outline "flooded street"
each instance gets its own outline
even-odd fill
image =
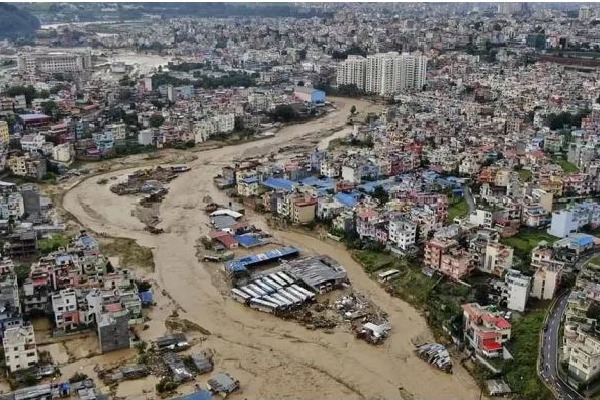
[[[478,399],[480,390],[472,379],[457,363],[453,375],[447,375],[432,368],[413,354],[411,341],[431,338],[425,320],[405,302],[391,297],[365,274],[360,266],[340,244],[326,242],[300,233],[273,231],[276,240],[296,245],[305,252],[330,255],[344,266],[355,289],[370,295],[371,299],[389,314],[393,329],[389,339],[381,346],[375,347],[357,339],[339,326],[331,334],[308,330],[298,324],[248,309],[223,294],[214,282],[215,268],[222,268],[220,264],[202,264],[197,261],[194,245],[197,239],[208,232],[208,218],[202,209],[202,198],[208,194],[218,203],[224,203],[227,197],[213,186],[212,179],[224,165],[249,152],[267,154],[289,144],[290,140],[315,132],[344,127],[335,137],[340,137],[352,130],[344,125],[352,104],[364,115],[380,107],[361,100],[333,99],[339,109],[320,119],[281,129],[274,138],[196,153],[199,158],[189,164],[193,170],[170,182],[169,191],[160,208],[162,222],[158,226],[167,231],[161,235],[151,235],[143,230],[144,226],[130,212],[135,202],[135,197],[115,195],[109,191],[109,185],[97,185],[97,181],[104,177],[109,179],[135,169],[118,171],[86,179],[64,195],[63,207],[88,228],[111,235],[136,239],[140,245],[152,247],[157,271],[148,274],[159,286],[158,292],[164,289],[180,308],[179,317],[191,320],[212,333],[201,347],[215,349],[216,371],[227,371],[241,381],[242,391],[233,398],[378,398],[399,399],[407,392],[420,399]],[[148,330],[142,332],[142,337],[148,341],[166,332],[163,321],[172,311],[167,307],[158,307],[152,312]],[[145,380],[124,383],[117,394],[132,398],[147,398],[142,394],[154,386]],[[105,356],[98,356],[93,362],[101,362]],[[319,144],[326,147],[327,138]],[[75,368],[85,366],[79,361]]]

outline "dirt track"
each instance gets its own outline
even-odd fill
[[[373,347],[338,329],[332,334],[310,331],[296,324],[248,309],[223,295],[215,285],[211,268],[220,268],[214,264],[201,264],[196,259],[194,245],[197,238],[207,230],[208,220],[201,207],[203,196],[208,194],[218,202],[225,202],[225,196],[214,188],[211,178],[225,165],[246,152],[268,153],[296,138],[321,130],[343,126],[353,103],[362,114],[372,106],[367,102],[337,99],[336,103],[340,110],[316,121],[284,128],[272,139],[197,153],[198,159],[189,164],[193,169],[170,183],[170,192],[161,205],[161,226],[167,233],[156,236],[143,231],[143,224],[130,213],[135,199],[128,196],[116,196],[110,192],[107,185],[97,185],[98,179],[122,174],[127,171],[112,172],[100,177],[89,178],[65,194],[62,206],[93,231],[137,239],[139,244],[154,248],[156,271],[152,276],[184,310],[180,316],[191,320],[213,333],[203,345],[216,350],[217,370],[226,370],[240,380],[243,390],[236,398],[381,398],[392,399],[407,398],[436,399],[477,399],[480,391],[466,371],[457,366],[454,375],[447,375],[433,369],[413,355],[411,340],[431,337],[424,319],[409,305],[388,295],[366,276],[360,267],[341,246],[293,232],[274,232],[277,238],[309,252],[329,254],[345,266],[356,290],[369,294],[374,302],[389,313],[393,327],[392,335],[383,346]],[[156,311],[149,330],[143,334],[151,337],[165,332],[160,320],[168,311]],[[145,398],[141,381],[137,394],[134,382],[129,382],[126,391],[129,398]]]

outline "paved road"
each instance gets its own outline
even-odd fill
[[[469,214],[474,213],[476,209],[475,204],[474,198],[471,191],[470,187],[466,184],[462,186],[463,192],[469,208]]]
[[[542,340],[541,359],[541,376],[548,384],[554,388],[559,395],[560,399],[580,400],[585,398],[569,385],[561,379],[558,373],[558,352],[560,348],[559,337],[560,324],[567,305],[567,301],[570,291],[559,296],[551,309],[547,319],[547,328],[544,332]],[[600,254],[600,252],[594,252],[584,256],[577,262],[576,266],[579,270],[592,258]]]
[[[542,367],[541,376],[549,385],[553,387],[558,394],[560,399],[571,399],[569,400],[583,399],[583,397],[561,379],[557,370],[558,365],[559,335],[560,323],[566,307],[568,297],[570,292],[566,292],[558,298],[549,314],[547,321],[547,328],[543,335],[542,344],[542,356],[541,361]]]

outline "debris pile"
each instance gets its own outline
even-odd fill
[[[422,359],[441,370],[448,373],[452,373],[452,364],[449,353],[444,345],[437,343],[425,343],[416,347],[415,353]]]
[[[344,321],[351,324],[352,331],[355,333],[356,337],[373,344],[377,344],[382,343],[387,336],[391,328],[387,318],[387,314],[380,309],[367,298],[364,294],[353,292],[340,298],[334,303],[334,308]]]
[[[333,319],[326,316],[318,313],[313,310],[303,308],[294,311],[290,313],[290,316],[308,329],[312,330],[321,329],[331,329],[337,327],[337,322]]]
[[[127,176],[125,181],[114,184],[110,188],[111,191],[119,195],[130,194],[143,193],[151,195],[143,202],[154,200],[160,200],[166,193],[166,189],[164,185],[177,177],[179,173],[186,172],[186,169],[182,167],[164,167],[158,166],[153,168],[139,170]]]

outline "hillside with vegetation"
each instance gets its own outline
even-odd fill
[[[4,3],[0,3],[0,38],[9,38],[25,36],[29,36],[35,33],[36,30],[40,28],[40,22],[36,17],[10,4]]]

